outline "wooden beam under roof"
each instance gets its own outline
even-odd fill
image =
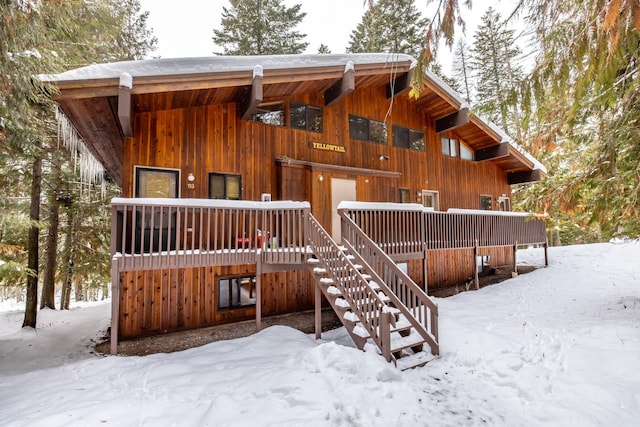
[[[328,107],[339,101],[355,89],[355,73],[353,61],[349,61],[346,65],[342,78],[335,83],[328,89],[324,93],[325,106]]]
[[[240,107],[240,115],[242,120],[248,120],[256,112],[259,105],[263,100],[263,74],[262,67],[258,65],[259,66],[254,67],[253,78],[250,91],[247,97],[242,100]]]
[[[469,123],[469,109],[465,107],[453,113],[436,120],[436,133],[441,133],[446,131],[451,130]]]
[[[387,98],[390,99],[407,91],[411,88],[411,80],[412,80],[415,68],[410,68],[408,72],[402,74],[393,80],[392,83],[387,84]]]
[[[120,79],[118,95],[118,120],[122,131],[123,137],[133,137],[133,117],[131,95],[131,89],[132,85],[131,76],[127,74],[123,74]]]
[[[533,182],[537,182],[543,180],[543,175],[541,170],[537,169],[535,169],[528,171],[508,173],[508,184],[511,185],[523,183]]]
[[[503,142],[503,143],[485,148],[481,149],[475,151],[475,161],[482,161],[506,157],[509,155],[509,142]]]

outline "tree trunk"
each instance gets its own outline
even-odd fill
[[[67,254],[65,280],[63,286],[63,290],[61,300],[61,309],[69,309],[70,300],[70,296],[72,288],[72,281],[76,251],[77,233],[76,228],[76,213],[71,207],[68,211],[68,229],[65,241],[66,251],[65,249],[65,254]]]
[[[49,219],[49,229],[47,237],[47,252],[42,291],[40,308],[48,307],[55,310],[55,282],[57,254],[57,249],[59,217],[59,204],[54,195],[51,205]]]
[[[85,297],[84,292],[83,285],[81,280],[78,280],[75,284],[75,291],[74,291],[76,302],[79,301],[85,301]]]
[[[28,244],[28,267],[31,271],[27,279],[27,294],[23,327],[36,327],[37,312],[38,272],[38,251],[39,229],[36,223],[32,225],[29,231]],[[30,210],[30,220],[34,222],[39,221],[40,211],[40,202],[42,171],[42,159],[39,152],[36,152],[33,167],[32,188]],[[36,141],[36,149],[41,148],[41,143]]]

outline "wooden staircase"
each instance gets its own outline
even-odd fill
[[[439,353],[437,338],[437,307],[421,289],[374,243],[366,238],[348,240],[343,236],[343,245],[339,246],[311,214],[309,228],[309,243],[314,256],[308,260],[309,269],[314,273],[317,290],[323,294],[337,314],[358,348],[364,350],[367,343],[373,343],[386,360],[394,363],[399,369],[407,369],[423,365]],[[396,289],[410,299],[406,300],[397,295],[381,276],[386,276],[388,281],[402,283]],[[365,241],[367,250],[363,250]],[[372,252],[377,256],[371,257]],[[354,223],[346,225],[352,227]]]

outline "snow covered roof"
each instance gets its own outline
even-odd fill
[[[387,63],[392,64],[402,62],[415,63],[415,59],[411,55],[387,53],[353,53],[349,54],[312,54],[290,55],[232,56],[223,56],[180,58],[167,58],[117,62],[101,64],[95,64],[57,74],[41,75],[37,77],[44,81],[55,82],[66,82],[82,80],[98,80],[119,78],[122,73],[129,73],[133,78],[140,77],[169,76],[189,74],[203,74],[229,72],[253,71],[256,65],[260,65],[265,71],[307,68],[339,66],[343,68],[347,62],[351,61],[355,66]]]

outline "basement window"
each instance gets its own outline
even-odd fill
[[[290,102],[290,123],[292,128],[306,130],[321,133],[323,132],[323,112],[322,108],[295,102]]]
[[[217,282],[218,309],[222,310],[246,307],[251,306],[255,306],[256,302],[256,276],[239,276],[235,277],[219,278]]]
[[[404,188],[400,188],[399,191],[399,199],[400,203],[411,203],[411,200],[410,189]]]

